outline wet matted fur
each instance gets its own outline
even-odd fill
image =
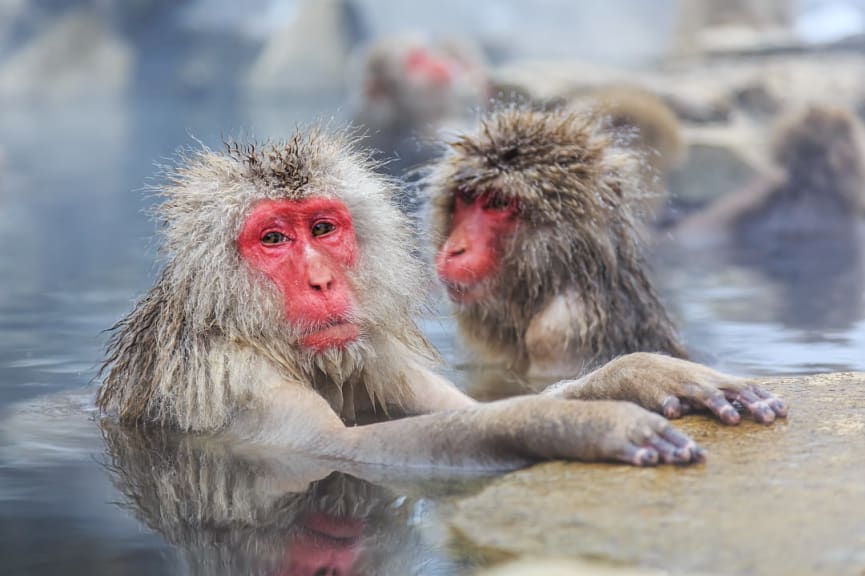
[[[591,112],[539,111],[516,106],[498,108],[482,119],[477,130],[452,140],[444,159],[432,168],[426,180],[430,203],[431,238],[437,252],[445,242],[450,226],[455,192],[478,194],[490,191],[517,200],[521,218],[514,235],[505,241],[500,270],[489,286],[492,297],[479,302],[455,306],[460,331],[470,344],[494,355],[509,358],[517,367],[527,358],[525,335],[530,321],[552,297],[574,289],[585,303],[585,316],[574,330],[574,347],[588,353],[586,369],[628,352],[655,351],[683,357],[687,355],[677,338],[675,328],[650,281],[640,239],[638,207],[646,194],[641,183],[640,158],[604,120]]]
[[[276,370],[284,379],[314,386],[344,419],[353,420],[355,394],[363,395],[375,406],[381,403],[380,385],[401,387],[403,380],[391,358],[409,355],[428,366],[436,356],[412,319],[425,288],[423,267],[416,258],[411,224],[397,207],[395,184],[375,174],[369,156],[357,151],[353,134],[315,128],[299,132],[287,141],[257,144],[230,143],[221,153],[203,147],[183,154],[175,167],[168,169],[156,191],[164,200],[157,210],[166,264],[155,285],[113,329],[97,401],[102,410],[116,413],[122,423],[167,425],[187,430],[215,430],[225,426],[235,412],[255,402],[267,402],[267,393],[257,377],[267,370]],[[344,349],[313,354],[296,345],[305,328],[286,321],[282,296],[265,276],[250,269],[240,258],[236,243],[243,222],[257,201],[265,199],[302,199],[313,195],[339,197],[351,210],[360,259],[348,276],[358,302],[354,320],[361,328],[361,339]]]

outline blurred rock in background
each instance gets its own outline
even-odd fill
[[[426,160],[430,151],[424,142],[468,118],[488,103],[488,96],[511,95],[546,106],[566,104],[579,95],[625,83],[658,96],[681,121],[687,161],[669,173],[669,188],[688,210],[737,185],[766,163],[764,129],[783,111],[811,102],[825,102],[865,112],[865,0],[611,0],[602,4],[588,0],[546,0],[542,3],[445,0],[433,3],[407,3],[400,0],[250,0],[241,4],[210,0],[0,0],[0,99],[71,103],[74,99],[100,97],[158,100],[176,96],[246,108],[253,129],[264,122],[279,132],[271,113],[282,107],[288,119],[325,106],[340,123],[353,118],[373,135],[368,143],[381,151],[383,158],[397,158],[386,170],[401,175]],[[417,48],[437,61],[449,61],[448,82],[391,82],[390,99],[370,97],[370,87],[382,88]]]
[[[246,78],[247,87],[252,91],[303,92],[341,91],[344,87],[350,53],[367,38],[367,32],[357,7],[351,0],[315,0],[300,3],[296,8],[296,13],[285,25],[275,30],[256,57]]]
[[[0,65],[0,96],[20,99],[43,98],[58,101],[96,95],[121,96],[129,89],[133,67],[134,53],[129,42],[116,32],[98,13],[87,8],[75,8],[50,22],[42,32],[23,42]]]

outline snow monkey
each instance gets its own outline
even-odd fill
[[[725,398],[726,389],[768,420],[779,400],[762,397],[743,380],[726,377],[691,364],[668,365],[669,358],[626,357],[578,382],[565,382],[543,394],[478,404],[436,373],[436,354],[413,320],[427,284],[408,218],[396,206],[394,184],[373,172],[368,156],[355,150],[354,140],[345,133],[309,128],[280,143],[232,144],[223,153],[204,149],[187,154],[159,188],[164,200],[159,209],[166,264],[154,286],[113,329],[96,403],[123,425],[165,427],[203,434],[217,434],[246,449],[308,454],[322,458],[390,466],[508,469],[547,459],[623,461],[638,465],[696,462],[705,452],[652,410],[710,395],[726,423],[739,416]]]
[[[639,241],[634,205],[641,195],[638,157],[618,144],[614,134],[595,114],[560,111],[543,112],[517,107],[502,107],[486,115],[475,133],[460,136],[428,176],[431,229],[436,271],[454,305],[460,333],[482,360],[505,365],[521,386],[536,389],[564,378],[572,378],[610,361],[598,373],[613,372],[622,362],[657,364],[673,366],[695,376],[706,368],[679,360],[688,357],[674,326],[651,283]],[[742,394],[738,389],[727,388],[722,392],[707,389],[683,409],[704,408],[727,411],[727,401]],[[773,398],[771,407],[753,405],[756,420],[772,420],[785,411]],[[665,414],[676,417],[684,407],[672,398]],[[749,389],[747,404],[767,395],[762,391]],[[675,358],[638,353],[661,352]],[[660,404],[642,403],[649,408],[661,409]],[[618,385],[611,378],[608,391]]]
[[[772,132],[771,153],[776,173],[757,176],[749,185],[725,195],[704,210],[685,219],[670,234],[672,248],[702,257],[709,252],[739,266],[743,266],[764,275],[783,291],[776,299],[775,319],[787,325],[814,331],[846,329],[861,316],[865,278],[865,163],[861,121],[849,110],[830,104],[813,104],[784,115]]]
[[[439,149],[433,145],[434,136],[445,126],[460,125],[474,116],[474,111],[483,105],[489,89],[483,58],[468,44],[454,40],[435,42],[421,36],[409,35],[396,35],[379,39],[364,50],[354,97],[354,123],[368,130],[366,146],[371,147],[383,162],[380,167],[394,176],[405,176],[438,154]]]
[[[761,248],[768,242],[786,242],[799,239],[811,241],[821,236],[850,234],[865,217],[865,165],[863,161],[863,126],[853,113],[843,108],[825,104],[815,104],[785,115],[776,126],[772,135],[771,151],[777,174],[763,177],[745,188],[723,197],[703,211],[684,221],[675,232],[683,241],[717,242],[724,241],[752,250]],[[850,247],[858,243],[850,241]]]

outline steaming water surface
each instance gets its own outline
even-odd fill
[[[253,465],[184,439],[162,438],[157,443],[118,431],[101,433],[93,421],[92,394],[106,329],[148,288],[156,273],[152,224],[142,212],[153,202],[140,191],[155,172],[154,165],[197,139],[216,147],[224,137],[243,133],[259,137],[287,135],[298,120],[331,115],[340,105],[333,99],[291,102],[167,101],[97,103],[78,107],[31,108],[0,116],[0,511],[0,556],[4,573],[76,574],[235,573],[303,573],[301,563],[340,562],[371,573],[449,573],[466,571],[472,561],[445,546],[440,495],[472,489],[473,483],[367,483],[348,477],[331,477],[310,487],[309,482],[328,475],[313,465],[296,469],[279,462]],[[828,244],[819,252],[808,246],[794,256],[777,254],[766,267],[713,254],[665,254],[657,259],[661,287],[697,357],[727,371],[765,375],[865,369],[864,270],[856,249]],[[443,312],[423,321],[425,328],[450,364],[462,362],[450,323]],[[333,525],[333,509],[348,510],[363,520]],[[220,485],[219,496],[205,497],[203,485]]]

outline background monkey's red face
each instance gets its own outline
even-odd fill
[[[358,249],[351,214],[343,202],[332,198],[319,197],[300,200],[265,200],[258,203],[243,224],[238,240],[238,248],[242,258],[254,269],[261,271],[276,285],[283,297],[286,317],[302,334],[300,345],[314,351],[343,347],[359,337],[359,327],[351,321],[355,300],[347,273],[355,265]]]
[[[467,303],[478,301],[486,296],[487,285],[485,281],[491,279],[499,270],[504,242],[513,232],[518,223],[519,209],[516,201],[503,195],[498,191],[488,191],[477,195],[461,190],[455,193],[453,210],[448,237],[436,255],[436,265],[438,276],[446,285],[450,297],[454,302]]]

